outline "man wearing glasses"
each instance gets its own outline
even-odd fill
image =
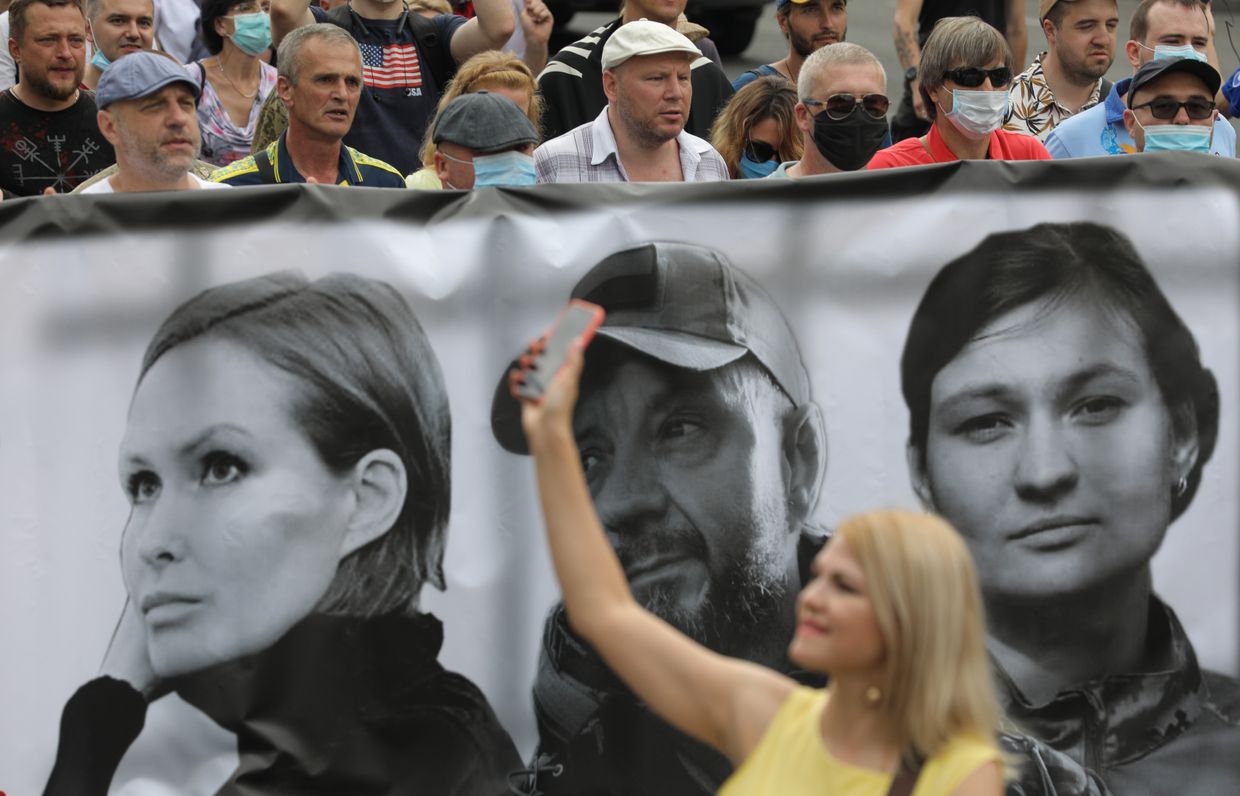
[[[1192,58],[1208,64],[1217,70],[1218,62],[1213,43],[1213,24],[1209,6],[1197,0],[1142,0],[1133,13],[1130,25],[1130,38],[1125,47],[1127,57],[1135,72],[1148,62],[1166,58]],[[1137,146],[1125,123],[1125,99],[1131,91],[1131,81],[1126,79],[1117,82],[1102,103],[1061,122],[1046,139],[1046,147],[1055,159],[1101,156],[1136,152]],[[1215,118],[1210,152],[1228,157],[1235,157],[1236,131],[1225,119]]]
[[[801,160],[783,162],[769,178],[795,178],[862,169],[889,137],[886,116],[889,107],[884,70],[875,56],[863,47],[847,42],[816,50],[803,64],[798,81],[799,102],[794,109],[795,119],[804,139],[804,153]]]
[[[876,154],[866,168],[875,169],[949,162],[960,160],[1028,160],[1051,159],[1046,149],[1036,138],[1001,130],[1008,108],[1008,88],[1012,79],[1013,55],[1002,35],[977,17],[954,17],[940,20],[922,48],[918,79],[919,89],[925,108],[932,120],[930,131],[919,137],[906,139]]]
[[[1128,107],[1124,112],[1124,124],[1135,143],[1137,151],[1210,151],[1217,112],[1214,99],[1221,82],[1220,74],[1207,63],[1191,58],[1156,59],[1142,66],[1132,80],[1128,95]]]

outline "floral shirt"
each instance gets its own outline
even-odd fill
[[[261,107],[276,85],[277,69],[260,61],[261,73],[258,91],[251,106],[250,114],[245,127],[239,128],[233,122],[210,81],[205,79],[200,61],[184,67],[202,87],[202,95],[198,105],[198,117],[202,140],[201,159],[217,166],[225,166],[251,154],[251,143]]]
[[[1009,107],[1004,126],[1005,130],[1032,136],[1044,141],[1047,135],[1063,120],[1074,115],[1073,111],[1059,104],[1045,79],[1042,62],[1047,53],[1040,53],[1029,68],[1014,78],[1009,93]],[[1093,88],[1089,98],[1079,110],[1085,110],[1098,104],[1102,98],[1101,88],[1104,81],[1100,78]]]

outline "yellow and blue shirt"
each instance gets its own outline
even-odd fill
[[[296,183],[305,183],[305,177],[297,171],[287,149],[285,132],[260,153],[239,160],[212,173],[210,181],[237,186]],[[405,188],[404,176],[389,164],[341,144],[337,184],[359,186]]]

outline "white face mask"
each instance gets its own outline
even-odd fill
[[[953,102],[952,110],[945,113],[946,118],[965,136],[975,140],[983,138],[1001,127],[1007,114],[1008,106],[1008,94],[1007,90],[987,91],[954,89],[952,92]]]
[[[1138,42],[1138,46],[1154,53],[1154,60],[1173,58],[1188,58],[1203,62],[1207,61],[1205,55],[1193,48],[1191,44],[1177,45],[1170,45],[1160,44],[1152,48]]]

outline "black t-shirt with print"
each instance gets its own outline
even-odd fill
[[[38,196],[49,186],[59,193],[67,193],[94,174],[116,162],[113,148],[98,130],[97,110],[93,94],[82,90],[74,105],[62,111],[50,112],[37,110],[18,100],[10,89],[0,93],[0,188],[16,196]]]

